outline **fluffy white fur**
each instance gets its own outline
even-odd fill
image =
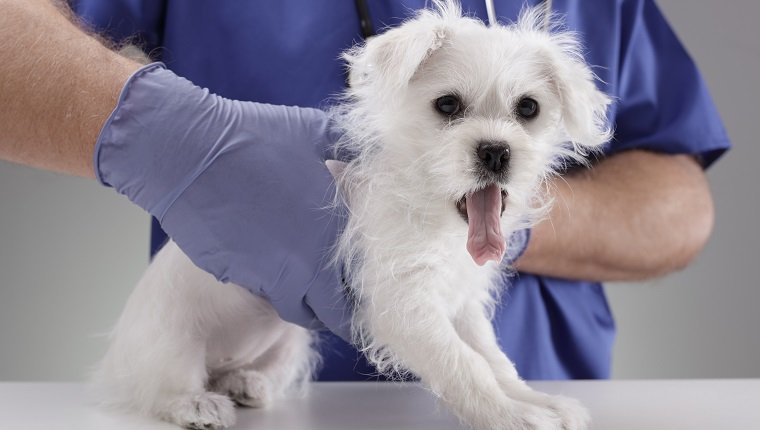
[[[221,284],[212,276],[196,267],[174,242],[169,242],[156,256],[132,294],[112,334],[110,347],[93,375],[92,387],[96,398],[106,406],[154,416],[187,427],[201,429],[222,429],[235,423],[234,404],[255,407],[265,406],[288,391],[297,393],[304,390],[318,359],[313,343],[314,335],[303,328],[282,321],[268,302],[233,284]]]
[[[440,1],[401,26],[390,30],[345,53],[352,83],[334,117],[344,134],[338,152],[355,157],[337,175],[341,199],[350,209],[349,221],[336,249],[335,262],[347,268],[348,286],[358,302],[353,323],[354,340],[378,369],[389,374],[410,372],[419,377],[453,412],[474,429],[586,429],[590,417],[575,400],[541,394],[527,387],[497,344],[490,320],[497,294],[495,280],[505,269],[494,262],[479,267],[465,249],[468,226],[456,209],[456,200],[488,185],[476,173],[478,141],[509,142],[511,154],[509,177],[497,185],[508,193],[501,224],[505,236],[534,222],[548,206],[543,187],[556,168],[569,159],[577,160],[610,138],[604,118],[609,99],[597,89],[573,33],[544,30],[545,17],[537,10],[526,10],[515,25],[488,27],[478,20],[464,17],[455,1]],[[171,242],[157,256],[132,295],[113,334],[111,346],[95,375],[94,386],[105,404],[156,416],[190,428],[224,428],[234,423],[234,404],[260,407],[289,390],[302,389],[318,361],[312,333],[282,321],[267,302],[234,285],[221,284],[197,267]],[[448,120],[434,109],[434,101],[443,94],[459,94],[467,106],[463,116]],[[541,113],[531,121],[517,119],[516,102],[527,95],[538,101]]]

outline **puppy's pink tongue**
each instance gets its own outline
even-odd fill
[[[506,244],[502,234],[500,222],[502,200],[500,188],[495,185],[490,185],[484,189],[466,196],[466,206],[469,226],[467,248],[473,259],[479,265],[484,265],[487,261],[492,260],[497,262],[501,261],[506,249]]]

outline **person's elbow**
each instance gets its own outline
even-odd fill
[[[651,261],[650,274],[654,276],[660,276],[685,269],[692,263],[705,247],[712,233],[715,220],[715,209],[710,189],[703,171],[695,162],[690,171],[686,172],[682,182],[668,191],[670,195],[664,196],[667,200],[664,204],[667,216],[661,219],[661,231],[657,240],[652,241],[657,248],[651,255],[660,257],[655,261]]]
[[[688,214],[684,214],[686,217],[679,229],[682,238],[679,249],[673,250],[671,267],[671,271],[679,271],[684,269],[692,263],[705,247],[713,231],[715,212],[709,193],[705,198],[700,207]]]

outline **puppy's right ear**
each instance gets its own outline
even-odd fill
[[[425,11],[415,19],[404,24],[400,27],[393,28],[380,35],[370,38],[363,46],[355,47],[342,55],[349,65],[349,86],[356,88],[369,84],[379,84],[396,90],[405,88],[416,72],[429,56],[444,45],[447,35],[447,29],[444,21],[432,13]]]

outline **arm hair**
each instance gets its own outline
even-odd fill
[[[63,2],[43,0],[0,0],[0,159],[53,171],[93,178],[93,150],[99,132],[115,105],[122,87],[131,74],[141,65],[115,53],[98,38],[82,31]]]

